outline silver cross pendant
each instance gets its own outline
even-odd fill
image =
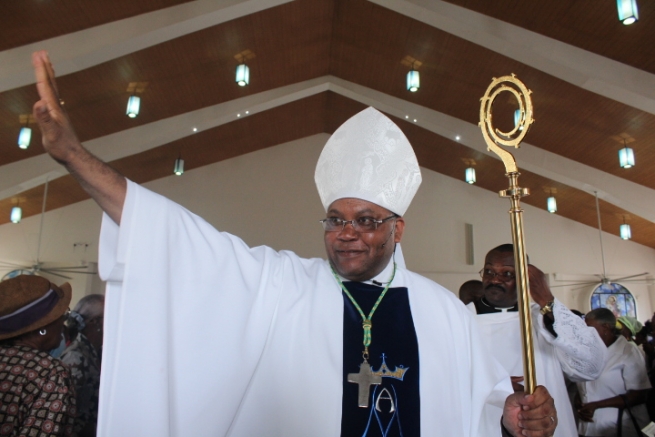
[[[370,385],[380,385],[382,381],[381,375],[374,375],[366,358],[360,367],[359,373],[352,373],[348,374],[348,382],[354,383],[358,384],[358,406],[366,409],[369,405]]]

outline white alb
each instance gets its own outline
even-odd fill
[[[241,239],[214,229],[208,223],[171,201],[129,182],[120,228],[106,214],[103,218],[99,268],[107,286],[98,436],[237,437],[340,437],[343,375],[343,296],[326,260],[303,259],[290,252],[263,247],[249,248]],[[500,419],[490,424],[484,422],[496,412],[499,419],[502,406],[511,389],[509,378],[483,347],[475,319],[454,295],[428,279],[399,267],[391,287],[406,287],[419,347],[420,371],[421,436],[500,437]]]
[[[573,381],[586,381],[595,379],[600,375],[607,358],[606,348],[595,329],[587,326],[583,320],[574,314],[559,301],[555,300],[553,311],[555,319],[554,327],[557,337],[553,336],[545,326],[539,305],[532,303],[531,312],[533,331],[534,356],[537,384],[545,386],[553,397],[558,415],[558,425],[555,431],[555,437],[569,437],[578,435],[576,425],[563,374]],[[505,312],[501,313],[480,314],[475,317],[480,325],[483,342],[491,349],[491,353],[511,376],[524,376],[523,367],[519,318],[519,312]],[[475,314],[475,306],[471,303],[467,307]]]

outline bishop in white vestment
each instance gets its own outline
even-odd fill
[[[220,232],[180,206],[125,179],[82,147],[58,102],[53,72],[45,52],[33,54],[40,99],[33,110],[44,135],[44,148],[66,167],[104,210],[100,258],[101,276],[108,280],[98,436],[341,436],[414,435],[480,436],[501,435],[501,421],[486,423],[490,411],[503,409],[502,436],[552,434],[558,418],[547,390],[540,386],[531,397],[512,393],[508,376],[483,348],[474,318],[454,296],[435,283],[405,269],[401,254],[395,252],[404,228],[403,216],[421,182],[415,155],[403,133],[386,117],[371,107],[350,119],[332,135],[317,165],[316,182],[328,217],[322,221],[328,260],[299,258],[294,253],[262,247],[248,248],[239,238]]]

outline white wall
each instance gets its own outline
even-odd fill
[[[409,267],[456,291],[465,280],[478,278],[477,272],[482,268],[487,251],[500,244],[511,243],[509,208],[509,200],[501,198],[496,194],[437,173],[423,170],[424,182],[406,216],[408,224],[404,239],[405,252]],[[583,287],[553,287],[552,292],[566,305],[584,312],[589,311],[589,296],[599,281],[597,276],[603,271],[598,230],[523,203],[526,246],[530,262],[548,274],[551,286],[574,282],[596,281],[596,284]],[[617,278],[645,272],[655,272],[655,250],[603,232],[603,241],[607,276]],[[653,286],[641,283],[624,283],[633,293],[637,301],[638,318],[644,321],[651,318],[655,301]],[[473,224],[475,265],[467,266],[465,258],[465,223]],[[568,281],[556,280],[562,277]]]
[[[101,212],[94,202],[90,200],[48,212],[44,216],[39,259],[44,267],[77,266],[88,265],[88,271],[96,271],[97,254]],[[3,264],[7,262],[28,267],[36,263],[39,244],[39,234],[41,219],[41,214],[23,219],[19,224],[10,223],[0,226],[0,277],[17,268]],[[104,293],[104,285],[96,275],[61,273],[71,278],[68,279],[43,273],[51,282],[58,284],[69,282],[73,289],[73,297],[71,309],[82,296],[93,293]]]
[[[314,166],[328,135],[322,134],[189,171],[180,177],[172,176],[146,184],[148,188],[168,196],[195,212],[220,229],[240,236],[250,245],[268,245],[277,249],[290,249],[305,257],[324,256],[321,228],[317,221],[325,215],[313,183]],[[455,291],[463,281],[477,277],[487,251],[497,245],[511,241],[509,218],[509,201],[476,186],[423,169],[423,183],[405,217],[407,225],[403,242],[403,248],[408,267],[433,279]],[[524,217],[527,249],[532,263],[548,273],[552,285],[559,283],[558,278],[587,280],[602,272],[598,230],[526,205]],[[100,223],[100,210],[91,200],[46,213],[42,241],[41,260],[74,263],[97,260],[97,239]],[[603,233],[607,273],[610,278],[655,271],[655,250]],[[35,259],[40,217],[32,217],[17,224],[0,225],[0,261],[30,263]],[[647,284],[627,284],[637,299],[639,317],[643,322],[652,315],[655,291]],[[554,294],[567,305],[585,312],[589,309],[588,299],[592,286],[583,289],[553,288]],[[73,275],[74,303],[86,293],[97,292],[100,286],[95,279],[82,275]],[[465,223],[473,224],[475,265],[468,266],[465,259]],[[86,254],[73,243],[89,243]],[[54,283],[64,279],[53,278]]]

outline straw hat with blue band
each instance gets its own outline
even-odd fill
[[[65,283],[60,286],[55,285],[45,278],[33,275],[22,275],[0,282],[0,340],[16,337],[43,327],[55,321],[68,310],[72,296],[71,284]]]

